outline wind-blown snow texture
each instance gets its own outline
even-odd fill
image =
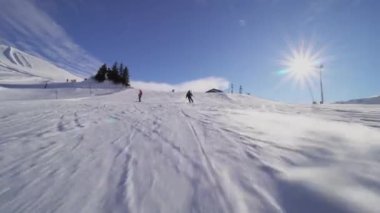
[[[136,102],[138,91],[130,89],[109,95],[53,100],[23,100],[23,95],[17,96],[17,90],[2,88],[0,92],[4,97],[12,91],[12,100],[1,100],[0,109],[0,212],[219,212],[335,212],[380,212],[380,110],[379,106],[344,105],[310,106],[288,105],[267,101],[244,95],[195,94],[195,104],[186,104],[183,93],[144,92],[143,103]]]

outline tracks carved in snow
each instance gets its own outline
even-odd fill
[[[86,127],[81,123],[77,112],[75,112],[72,116],[62,115],[61,116],[57,125],[57,130],[60,132],[64,132],[74,130],[81,128],[82,128]]]
[[[125,134],[110,142],[117,150],[113,160],[112,165],[109,172],[109,183],[115,188],[109,191],[112,192],[112,196],[107,196],[107,200],[104,207],[106,212],[111,209],[115,212],[129,212],[130,208],[129,200],[132,200],[131,189],[132,183],[130,183],[133,170],[132,166],[133,156],[129,151],[134,142],[133,139],[137,130],[135,126],[138,124],[134,123],[131,127],[132,131]],[[121,146],[120,142],[126,141],[126,144]]]
[[[241,147],[245,148],[242,153],[246,155],[249,159],[254,161],[255,165],[269,177],[275,178],[275,175],[278,171],[265,163],[260,158],[257,154],[259,153],[262,147],[258,144],[252,143],[252,140],[244,141],[246,138],[241,135],[237,133],[218,126],[214,126],[214,122],[205,122],[201,120],[196,119],[182,111],[182,113],[186,118],[190,119],[195,122],[199,122],[204,125],[211,125],[211,129],[216,131],[223,138],[232,143],[236,143],[239,145],[244,145]],[[221,181],[218,181],[219,176],[218,176],[213,167],[210,159],[203,145],[203,139],[194,126],[191,121],[187,121],[188,124],[196,140],[205,159],[216,185],[218,186],[219,194],[223,195],[222,200],[226,205],[229,203],[226,202],[228,197],[221,183],[226,183],[226,182],[221,179]],[[281,212],[278,204],[276,200],[266,193],[257,185],[253,185],[248,181],[238,180],[237,186],[243,186],[243,188],[247,193],[252,194],[260,200],[260,202],[266,203],[271,206],[277,211]],[[239,211],[246,212],[248,211],[248,206],[243,203],[244,202],[239,202],[240,207],[238,208]],[[230,188],[234,186],[230,179],[227,183],[230,184],[225,188]],[[230,204],[228,212],[232,212],[237,209],[232,209],[232,206]],[[241,140],[234,140],[234,138],[238,138]],[[231,138],[231,133],[233,135]]]
[[[226,212],[233,212],[232,206],[231,205],[228,201],[227,196],[226,198],[226,193],[221,183],[218,179],[218,176],[206,151],[203,144],[204,139],[200,136],[191,121],[186,120],[186,122],[194,137],[205,161],[206,167],[207,165],[207,170],[208,176],[212,184],[216,186],[218,193],[219,201],[221,206],[224,210]],[[187,118],[192,118],[182,110],[182,114]]]

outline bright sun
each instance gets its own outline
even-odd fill
[[[292,58],[289,62],[289,68],[288,66],[289,72],[295,73],[293,74],[297,75],[300,75],[300,77],[305,77],[305,75],[309,75],[314,69],[314,65],[315,66],[312,60],[312,59],[309,58],[303,55],[299,55],[294,58]]]
[[[307,47],[303,44],[296,48],[292,49],[290,54],[282,61],[282,64],[285,68],[285,72],[289,78],[294,80],[296,83],[301,84],[301,86],[305,84],[312,79],[316,77],[318,64],[321,60],[320,56],[320,52],[314,52],[311,46]]]
[[[284,59],[281,62],[283,69],[276,72],[280,75],[284,75],[285,77],[282,81],[290,81],[295,84],[301,88],[306,88],[308,89],[312,99],[314,103],[313,89],[316,85],[316,79],[318,79],[320,73],[323,66],[321,63],[326,61],[326,58],[321,58],[323,49],[316,51],[312,44],[307,45],[303,42],[296,48],[290,48],[290,53],[286,54]]]

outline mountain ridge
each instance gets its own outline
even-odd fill
[[[373,97],[365,98],[353,99],[346,101],[341,101],[335,103],[339,104],[380,104],[380,96],[375,96]]]
[[[37,83],[49,81],[50,82],[63,82],[75,79],[77,82],[83,79],[64,69],[60,68],[51,62],[45,59],[40,58],[11,46],[0,44],[0,83]]]

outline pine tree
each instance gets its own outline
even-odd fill
[[[118,72],[118,62],[115,62],[112,67],[111,70],[111,72],[115,72],[114,73]]]
[[[129,73],[129,71],[126,65],[123,70],[123,74],[122,75],[124,82],[123,81],[124,85],[129,86],[130,86]]]
[[[123,73],[124,67],[123,63],[120,63],[118,70],[119,76],[123,76]]]
[[[119,75],[119,79],[120,83],[124,84],[125,83],[124,72],[124,67],[123,63],[121,63],[118,70]]]
[[[118,64],[119,63],[115,62],[112,67],[108,74],[108,76],[109,80],[113,81],[115,83],[120,83],[118,68]]]
[[[121,83],[127,86],[130,86],[129,79],[129,72],[128,68],[121,63],[119,65],[116,61],[111,68],[104,64],[100,67],[97,73],[93,78],[99,82],[102,82],[107,79],[110,80],[115,83]]]
[[[110,80],[109,75],[110,77],[111,69],[110,67],[107,67],[106,75],[106,79],[109,80]]]
[[[108,69],[106,64],[103,64],[99,69],[97,73],[94,77],[96,81],[97,80],[99,82],[103,82],[106,78],[107,71]]]

